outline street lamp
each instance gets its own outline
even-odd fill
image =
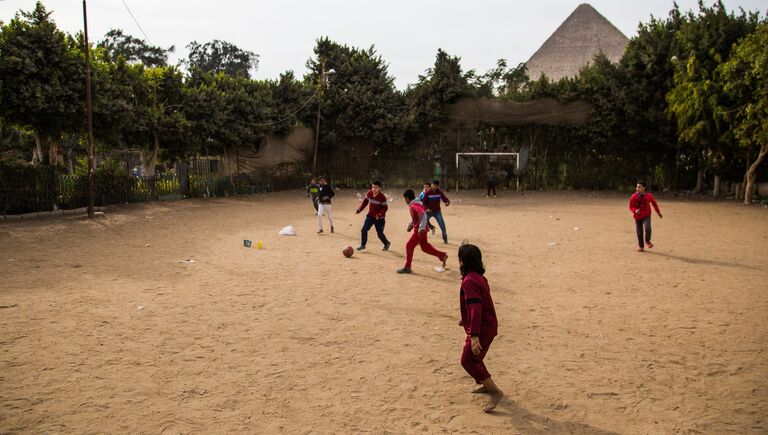
[[[315,178],[317,175],[316,171],[317,165],[317,160],[319,139],[321,108],[322,99],[318,97],[318,106],[316,122],[314,156],[313,161],[312,174]],[[335,74],[334,68],[327,71],[325,71],[323,64],[320,76],[320,81],[319,85],[321,89],[318,90],[318,94],[319,94],[323,86],[327,85],[328,79],[330,75]]]

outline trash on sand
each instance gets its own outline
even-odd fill
[[[243,242],[244,247],[249,248],[252,246],[252,241],[247,239],[244,239]]]
[[[139,310],[143,310],[144,308],[144,306],[140,305],[138,305],[137,308]]]
[[[279,235],[295,236],[296,234],[296,232],[293,226],[289,225],[280,230]]]
[[[187,259],[185,260],[180,260],[179,263],[185,263],[187,264],[196,262],[192,259]]]
[[[552,241],[547,244],[550,246],[554,246],[558,245],[558,243],[554,241]]]
[[[264,246],[264,244],[262,240],[258,240],[256,245],[257,249],[262,249]]]
[[[579,231],[580,229],[580,227],[575,227],[573,228],[575,231]]]
[[[444,271],[444,269],[442,267],[438,266],[436,266],[435,269],[436,272],[440,273]]]

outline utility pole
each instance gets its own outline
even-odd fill
[[[328,76],[335,73],[334,68],[326,72],[324,62],[321,65],[321,70],[319,88],[317,92],[318,96],[318,107],[316,120],[315,137],[314,157],[313,159],[312,176],[317,178],[317,161],[319,141],[320,122],[323,91],[327,83]]]
[[[87,126],[88,162],[88,194],[89,198],[88,209],[88,217],[93,219],[94,213],[94,150],[93,139],[92,116],[91,74],[89,54],[89,46],[88,33],[86,0],[83,0],[84,34],[85,70],[86,98]]]

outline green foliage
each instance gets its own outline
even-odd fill
[[[388,152],[388,147],[396,145],[401,121],[400,115],[404,101],[394,86],[394,80],[388,73],[387,65],[371,46],[368,50],[338,44],[325,37],[317,40],[314,52],[316,56],[306,62],[310,71],[305,77],[305,82],[317,86],[318,95],[315,99],[313,111],[316,116],[319,102],[321,117],[321,139],[324,149],[355,140],[371,141],[383,152]],[[323,73],[334,69],[334,74],[328,74],[327,80],[322,79]],[[314,125],[310,116],[303,120],[309,125]]]
[[[718,67],[718,72],[724,91],[730,99],[732,106],[720,111],[719,115],[729,120],[735,128],[735,134],[741,146],[749,148],[757,147],[768,143],[768,53],[766,49],[768,45],[768,23],[763,21],[754,32],[746,37],[734,47],[733,53],[729,60]]]
[[[98,47],[104,49],[109,59],[113,62],[117,62],[121,56],[127,63],[140,63],[148,67],[157,67],[166,66],[169,53],[174,52],[174,46],[166,49],[148,44],[145,40],[137,38],[123,33],[122,29],[113,29],[108,31],[104,38],[98,43]]]
[[[0,115],[7,123],[31,129],[45,142],[50,138],[60,137],[61,133],[75,129],[84,112],[83,62],[81,52],[74,39],[59,30],[50,18],[50,14],[39,1],[32,12],[21,12],[0,30]]]
[[[218,40],[214,40],[203,44],[193,41],[186,46],[189,51],[188,59],[183,63],[191,70],[197,69],[203,72],[215,74],[220,73],[224,73],[234,77],[239,77],[250,78],[250,74],[251,70],[256,70],[258,66],[259,56],[252,52],[240,49],[235,45],[225,41]]]

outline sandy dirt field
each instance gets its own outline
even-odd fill
[[[444,209],[450,241],[444,246],[437,235],[430,240],[450,254],[449,271],[436,273],[437,260],[417,250],[411,276],[394,273],[404,263],[407,211],[399,190],[383,190],[393,196],[385,229],[394,246],[385,253],[372,229],[367,250],[347,259],[340,253],[346,245],[357,246],[363,215],[355,215],[357,191],[341,190],[334,204],[336,234],[316,234],[316,217],[308,199],[299,191],[245,197],[192,200],[112,207],[94,221],[72,216],[0,223],[0,432],[217,433],[544,433],[768,433],[768,209],[735,204],[659,195],[664,219],[653,219],[655,249],[636,253],[634,225],[627,209],[628,196],[592,193],[506,193],[491,201],[474,192],[448,193],[454,204]],[[469,393],[475,384],[458,363],[465,334],[459,326],[459,280],[457,248],[464,239],[481,246],[501,329],[486,358],[487,367],[506,395],[494,414],[480,411],[487,398]],[[242,239],[263,240],[264,249],[244,248]],[[285,224],[297,227],[295,238],[276,234]]]

